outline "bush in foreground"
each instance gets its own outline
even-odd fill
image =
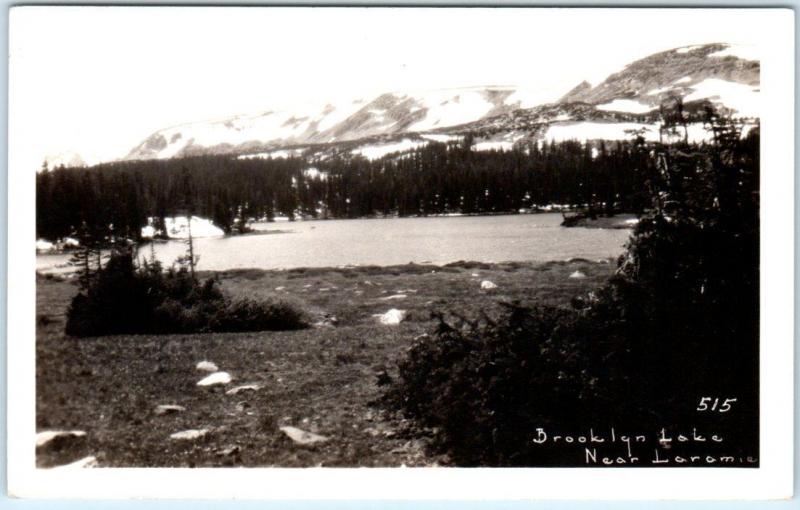
[[[82,337],[118,334],[156,334],[210,332],[233,332],[300,329],[308,326],[308,320],[302,309],[293,303],[277,300],[230,299],[222,294],[215,279],[210,278],[201,283],[184,268],[164,272],[157,262],[136,267],[131,252],[114,253],[104,267],[96,273],[81,292],[74,297],[68,310],[66,330],[67,335]]]
[[[556,456],[544,459],[541,451],[523,447],[537,427],[559,426],[568,423],[600,423],[609,416],[604,411],[609,404],[596,391],[591,395],[586,392],[600,389],[591,371],[584,369],[588,361],[573,332],[578,312],[550,307],[529,307],[506,303],[506,313],[501,320],[458,327],[441,317],[434,337],[424,336],[413,345],[407,357],[400,365],[400,384],[391,389],[387,396],[389,402],[426,427],[439,429],[438,448],[449,453],[456,464],[506,466],[531,465],[545,461],[557,463]]]

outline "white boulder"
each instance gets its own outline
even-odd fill
[[[586,278],[586,275],[582,272],[579,270],[575,270],[571,275],[570,273],[569,278],[579,279]]]
[[[232,378],[230,374],[226,372],[215,372],[201,380],[196,384],[199,386],[209,386],[221,384],[227,384],[231,382]]]
[[[87,432],[78,430],[65,431],[61,430],[57,430],[55,431],[43,431],[36,434],[36,447],[39,448],[45,446],[54,440],[73,439],[84,438]]]
[[[209,433],[209,429],[190,429],[171,434],[170,438],[174,440],[193,440],[201,438],[205,436]]]
[[[215,363],[205,360],[200,362],[196,364],[196,369],[200,371],[211,372],[217,372],[219,369]]]
[[[483,280],[481,283],[481,289],[484,290],[492,290],[498,288],[498,285],[488,280]]]
[[[249,385],[243,385],[235,387],[225,392],[228,395],[234,395],[245,392],[252,391],[258,391],[261,387],[258,385],[253,384]]]
[[[381,324],[386,325],[397,325],[405,319],[406,314],[406,310],[391,309],[383,314],[377,314],[376,316]]]
[[[293,441],[297,444],[302,445],[310,445],[327,441],[329,438],[291,426],[281,426],[280,430],[285,434]]]

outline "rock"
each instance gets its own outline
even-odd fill
[[[197,383],[198,386],[210,386],[220,384],[227,384],[231,382],[232,378],[229,373],[225,372],[216,372],[211,374]]]
[[[154,413],[156,415],[163,415],[172,414],[185,411],[186,409],[185,407],[178,405],[159,405],[155,408]]]
[[[98,459],[94,456],[88,456],[71,463],[59,466],[55,466],[54,469],[62,469],[85,468],[94,468],[99,467]]]
[[[225,392],[228,395],[235,395],[240,393],[252,391],[254,392],[259,390],[261,386],[254,384],[248,385],[243,385],[235,387]]]
[[[321,320],[313,323],[313,327],[318,328],[328,327],[328,328],[332,327],[336,327],[338,323],[338,318],[334,316],[329,314],[325,314]]]
[[[215,363],[208,361],[202,361],[196,364],[196,369],[200,371],[211,372],[217,372],[219,369]]]
[[[586,275],[582,272],[580,270],[576,270],[576,271],[569,275],[569,278],[579,279],[586,278]]]
[[[285,290],[285,287],[284,286],[280,286],[273,289],[276,291],[281,291]]]
[[[476,278],[480,276],[478,273],[471,273],[471,277],[472,277]]]
[[[279,429],[290,438],[294,443],[301,445],[309,445],[324,442],[330,440],[327,437],[316,434],[291,426],[283,426]]]
[[[230,456],[239,454],[241,450],[239,446],[235,445],[217,451],[216,454],[220,456]]]
[[[404,294],[396,294],[388,296],[379,298],[379,299],[383,301],[396,300],[406,299],[408,295]]]
[[[241,401],[236,404],[236,410],[239,412],[243,412],[247,409],[251,407],[251,405],[246,401]]]
[[[205,436],[209,433],[209,429],[190,429],[171,434],[170,438],[174,440],[193,440],[201,438]]]
[[[494,283],[488,280],[483,280],[481,283],[481,289],[484,290],[490,290],[498,288],[498,286]]]
[[[380,323],[384,325],[397,325],[404,320],[406,314],[406,310],[392,309],[383,314],[379,314],[375,315],[379,320]]]
[[[36,447],[39,448],[52,444],[61,444],[75,440],[86,438],[86,432],[78,430],[64,431],[45,431],[37,433],[36,438]]]

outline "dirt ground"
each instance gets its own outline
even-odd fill
[[[93,455],[100,467],[321,466],[428,466],[449,464],[448,458],[428,452],[431,436],[398,415],[373,404],[386,389],[378,383],[383,372],[396,378],[398,364],[415,337],[432,330],[431,310],[454,311],[470,317],[481,311],[498,312],[498,300],[569,305],[570,299],[598,287],[614,272],[614,261],[573,260],[568,262],[487,264],[464,263],[441,267],[420,265],[334,269],[301,269],[282,271],[241,270],[218,273],[224,292],[254,297],[279,296],[297,302],[314,317],[315,327],[294,332],[220,333],[163,336],[133,335],[78,339],[64,336],[65,312],[78,287],[70,280],[37,276],[37,432],[52,430],[85,430],[83,438],[52,442],[36,452],[39,467],[57,466]],[[202,388],[196,383],[208,374],[194,368],[202,360],[211,361],[234,378],[230,384]],[[310,445],[298,445],[279,429],[286,425],[325,436],[328,440]],[[381,325],[376,316],[394,308],[408,312],[400,325]],[[175,432],[206,429],[204,437],[179,440],[169,437]],[[184,411],[161,415],[154,411],[158,405],[183,405]],[[257,390],[230,395],[225,392],[238,385],[259,385]],[[481,290],[483,280],[497,284],[495,289]]]

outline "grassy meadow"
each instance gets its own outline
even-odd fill
[[[446,266],[417,265],[286,270],[282,271],[240,270],[217,273],[224,293],[255,298],[275,296],[294,301],[310,314],[314,327],[300,331],[166,335],[139,335],[75,338],[64,335],[67,308],[78,287],[73,280],[37,275],[37,430],[82,430],[88,434],[78,441],[51,444],[37,452],[37,464],[42,467],[65,464],[92,454],[102,467],[323,466],[419,466],[448,465],[448,458],[429,454],[426,447],[435,431],[421,430],[402,417],[373,404],[384,392],[383,384],[397,376],[397,365],[416,336],[431,332],[435,324],[431,311],[454,312],[466,317],[498,313],[502,301],[570,306],[571,299],[597,288],[614,272],[615,262],[578,260],[538,263],[457,263]],[[205,359],[232,375],[234,381],[224,386],[199,387],[196,383],[207,375],[194,367]],[[328,440],[312,445],[297,445],[278,428],[287,425],[325,436]],[[383,325],[376,316],[394,308],[406,311],[406,317],[399,325]],[[191,429],[207,429],[205,436],[191,440],[172,440],[170,434]],[[182,405],[186,411],[160,415],[154,412],[158,405]],[[230,395],[225,391],[240,385],[254,385],[260,389]],[[497,284],[496,289],[481,289],[484,280]]]

